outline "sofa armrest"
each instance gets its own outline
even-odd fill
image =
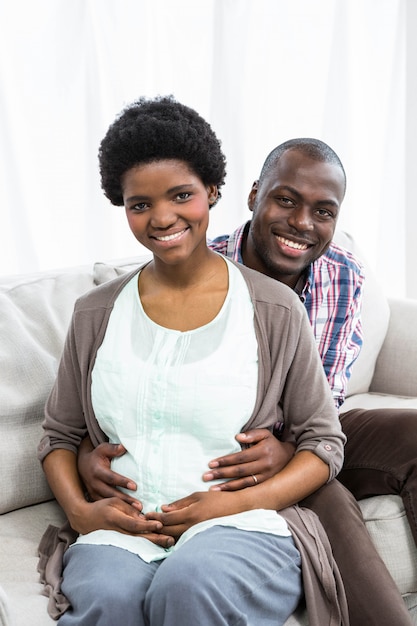
[[[417,300],[401,298],[403,299],[389,299],[390,313],[390,320],[386,336],[376,362],[375,372],[370,387],[370,392],[402,396],[417,397]]]
[[[0,587],[0,626],[10,626],[11,623],[8,605],[8,602],[5,591]]]

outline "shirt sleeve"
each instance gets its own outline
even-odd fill
[[[80,390],[81,386],[80,379],[80,373],[75,346],[76,342],[74,332],[74,315],[66,339],[55,382],[45,406],[45,417],[42,425],[43,429],[43,435],[38,447],[38,457],[41,462],[52,450],[61,448],[76,452],[81,439],[86,435],[87,430],[85,422]]]
[[[363,341],[361,314],[363,291],[363,274],[360,274],[355,282],[345,289],[345,293],[339,293],[337,311],[330,315],[326,330],[330,337],[322,337],[319,343],[319,351],[324,368],[333,396],[336,407],[338,410],[345,400],[348,381],[350,377],[353,364],[359,355]]]
[[[364,275],[363,266],[353,255],[342,249],[334,246],[329,253],[313,264],[309,278],[309,285],[305,292],[304,304],[313,330],[318,351],[332,392],[335,405],[338,410],[344,402],[352,366],[359,355],[363,343],[361,315]]]

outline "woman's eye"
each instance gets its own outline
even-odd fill
[[[131,211],[132,210],[136,212],[140,212],[144,211],[147,207],[148,205],[144,202],[139,202],[141,203],[137,203],[131,207]]]
[[[191,193],[189,192],[182,192],[176,195],[177,199],[181,201],[189,199],[191,197]]]

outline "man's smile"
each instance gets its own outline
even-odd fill
[[[276,235],[277,240],[281,243],[290,248],[297,250],[303,251],[308,249],[308,248],[311,244],[302,243],[298,243],[278,235]]]

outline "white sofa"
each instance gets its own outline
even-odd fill
[[[0,433],[2,450],[0,456],[0,625],[5,626],[46,626],[55,622],[47,615],[47,599],[43,594],[37,571],[37,545],[48,524],[60,524],[64,518],[48,487],[36,456],[36,448],[41,435],[44,402],[53,382],[65,335],[76,297],[119,272],[124,271],[133,263],[132,259],[117,263],[99,263],[92,267],[82,267],[0,279]],[[364,312],[365,341],[363,350],[354,370],[345,407],[398,406],[417,407],[417,331],[415,324],[417,317],[417,300],[387,300],[373,277],[368,276]],[[417,626],[417,553],[400,498],[395,496],[380,496],[361,501],[361,507],[370,533],[395,580]],[[287,621],[287,626],[306,626],[308,622],[304,610],[300,610]],[[354,248],[353,242],[343,233],[336,237],[349,248]]]

